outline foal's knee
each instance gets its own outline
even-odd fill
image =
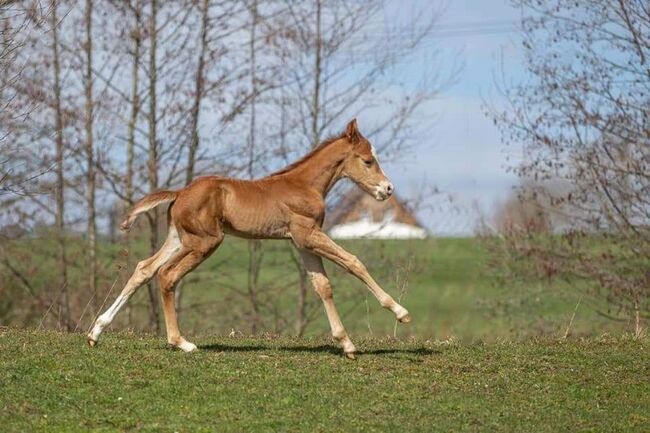
[[[142,284],[150,280],[153,276],[155,272],[150,261],[148,260],[143,260],[138,263],[134,272],[134,277],[139,284]]]
[[[326,283],[315,287],[315,290],[322,299],[332,299],[333,297],[333,291],[330,283],[328,282]]]
[[[159,288],[163,296],[164,295],[168,294],[174,291],[174,278],[172,268],[165,266],[159,270],[158,274]]]
[[[333,295],[332,287],[328,278],[321,274],[313,274],[311,278],[313,286],[318,295],[323,299],[332,299]]]

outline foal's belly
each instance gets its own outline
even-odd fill
[[[228,224],[224,224],[224,233],[247,239],[286,239],[290,238],[288,229],[284,228],[263,228],[261,229],[256,227],[246,228],[235,228]]]
[[[224,233],[231,234],[239,237],[255,239],[285,239],[289,237],[289,231],[288,222],[277,202],[275,203],[252,203],[232,203],[224,209],[222,222]]]

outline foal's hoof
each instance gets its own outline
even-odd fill
[[[404,323],[410,323],[412,320],[411,316],[407,312],[407,314],[399,318],[398,319],[399,322]]]
[[[355,360],[356,360],[356,356],[355,352],[349,352],[345,353],[345,355],[348,359]]]
[[[87,342],[90,347],[95,347],[97,345],[97,341],[88,336],[87,338]]]
[[[178,344],[174,344],[170,343],[171,348],[173,349],[177,349],[181,350],[186,353],[189,353],[194,351],[197,350],[197,346],[194,344],[185,340],[182,341],[182,342]]]
[[[180,349],[187,353],[193,352],[193,351],[197,350],[197,346],[195,344],[186,341],[180,344],[179,347]]]

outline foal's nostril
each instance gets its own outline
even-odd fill
[[[394,191],[394,187],[392,183],[389,183],[386,188],[387,193],[388,195],[392,195],[393,191]]]

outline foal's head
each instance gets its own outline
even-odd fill
[[[388,179],[380,166],[378,159],[373,146],[366,138],[362,136],[358,129],[356,119],[353,119],[347,126],[344,136],[342,138],[346,139],[353,145],[353,149],[344,161],[342,171],[343,176],[348,177],[367,193],[373,196],[378,200],[385,200],[391,196],[394,190],[393,184]]]

